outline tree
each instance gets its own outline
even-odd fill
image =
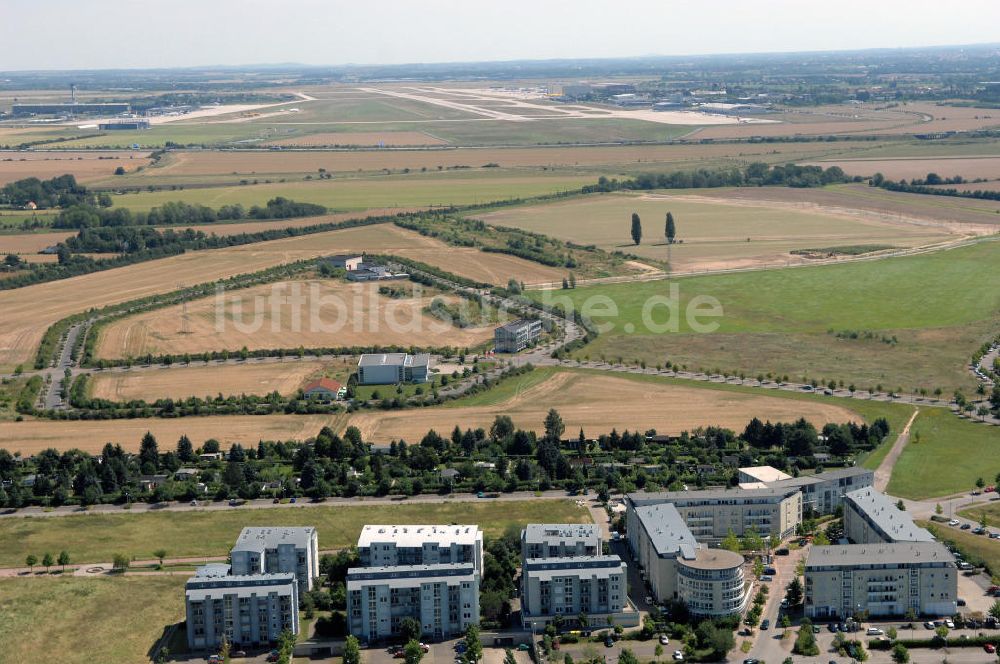
[[[676,234],[676,227],[674,218],[671,212],[667,212],[666,217],[665,232],[665,236],[668,244],[672,244],[675,242]]]
[[[554,408],[549,410],[544,422],[545,434],[545,439],[556,443],[561,440],[561,437],[565,430],[565,425],[559,413]]]
[[[64,550],[60,552],[58,557],[57,562],[61,566],[63,571],[65,571],[65,567],[70,563],[70,557],[67,551]]]
[[[124,167],[122,166],[118,166],[114,171],[114,175],[118,176],[125,175],[126,172]]]
[[[985,482],[983,478],[982,477],[978,477],[975,482],[975,486],[980,490],[985,487]]]
[[[119,553],[113,555],[113,571],[123,573],[127,570],[130,565],[130,558],[124,554]]]
[[[160,548],[153,552],[153,555],[159,560],[159,565],[162,569],[163,561],[167,554],[167,550]]]
[[[633,212],[631,218],[631,236],[635,245],[639,245],[641,242],[642,233],[640,217],[637,213]]]
[[[739,538],[735,534],[733,530],[729,529],[725,537],[720,544],[721,548],[738,553],[741,549]]]
[[[814,537],[813,544],[816,546],[826,546],[830,545],[830,541],[825,533],[821,531],[817,533]]]
[[[358,639],[353,635],[349,635],[346,639],[343,653],[342,664],[360,664],[360,648]]]
[[[622,648],[618,660],[619,664],[639,664],[639,660],[631,650],[627,648]]]
[[[26,558],[25,562],[27,566],[29,566],[31,573],[33,573],[33,568],[38,562],[37,556],[33,554],[29,554]]]
[[[422,635],[420,622],[412,617],[405,617],[400,623],[400,636],[406,641],[417,641],[418,643]]]
[[[898,643],[893,646],[891,653],[891,657],[896,664],[908,664],[910,657],[907,649],[902,643]]]
[[[750,551],[760,551],[764,549],[764,543],[763,539],[754,527],[751,526],[745,533],[742,542],[742,549]]]
[[[43,555],[42,561],[42,565],[46,568],[46,573],[49,573],[49,568],[55,564],[54,558],[51,553],[47,552]]]
[[[812,627],[812,622],[808,619],[803,619],[800,626],[793,649],[793,653],[813,657],[819,655],[819,650]]]
[[[937,503],[935,507],[935,513],[940,516],[943,512],[943,508],[941,504]]]
[[[4,261],[5,265],[9,267],[18,267],[21,263],[20,257],[16,254],[11,253],[6,255]]]
[[[483,649],[479,635],[479,627],[473,624],[469,625],[465,633],[465,640],[467,648],[465,654],[467,660],[474,663],[478,661],[483,656]]]
[[[507,648],[504,655],[503,664],[518,664],[515,656],[511,649]]]
[[[897,510],[898,508],[901,512],[906,510],[905,505],[902,500],[903,499],[899,499],[896,504]]]
[[[405,664],[419,664],[424,654],[422,649],[418,641],[411,639],[406,644],[404,648],[404,660]]]
[[[786,595],[789,605],[794,607],[800,604],[803,599],[803,588],[801,582],[797,576],[788,585]]]
[[[989,610],[989,614],[996,619],[1000,620],[1000,600],[996,600],[990,608]]]
[[[150,474],[154,474],[159,464],[158,444],[155,437],[148,430],[141,440],[139,456],[139,460],[143,473]]]

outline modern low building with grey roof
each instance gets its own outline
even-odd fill
[[[231,553],[232,570],[234,575],[294,573],[299,582],[299,595],[312,589],[314,581],[319,575],[318,537],[315,527],[247,527],[242,530]]]
[[[805,568],[805,615],[813,619],[844,618],[862,614],[873,616],[902,616],[910,612],[925,616],[952,616],[957,610],[957,569],[952,555],[940,542],[920,542],[858,544],[839,546],[815,546],[810,549]]]
[[[797,488],[803,495],[803,509],[805,513],[814,512],[818,514],[833,514],[841,504],[844,495],[849,492],[873,486],[874,482],[874,475],[873,471],[857,466],[829,470],[811,475],[804,475],[794,478],[768,482],[767,486],[773,488]]]
[[[285,629],[297,635],[299,631],[298,611],[299,597],[299,583],[294,573],[232,575],[230,567],[224,564],[210,564],[198,569],[185,585],[186,628],[188,645],[192,650],[217,649],[224,639],[234,646],[257,647],[275,643]]]
[[[529,524],[522,530],[521,541],[521,554],[523,559],[536,558],[551,558],[581,556],[596,556],[602,554],[603,543],[600,528],[595,524]]]
[[[892,499],[872,488],[867,488],[845,494],[843,504],[844,535],[852,542],[858,544],[893,543],[895,542],[916,541],[930,542],[935,540],[930,532],[916,525],[908,513],[899,509]]]
[[[425,639],[442,640],[463,634],[470,625],[477,625],[479,621],[479,594],[480,574],[472,562],[424,565],[405,565],[353,568],[348,570],[346,583],[348,631],[363,641],[371,642],[399,636],[402,621],[406,618],[415,618],[419,623]]]
[[[482,574],[483,566],[483,534],[477,525],[364,525],[357,542],[362,567],[374,567],[469,563],[473,564],[477,573]]]
[[[431,359],[430,355],[425,353],[412,355],[405,353],[370,353],[361,355],[358,364],[357,376],[359,385],[368,385],[408,383],[422,383],[430,380]]]
[[[519,319],[495,328],[494,337],[496,352],[505,353],[516,353],[535,344],[541,335],[542,327],[541,321],[536,319]]]

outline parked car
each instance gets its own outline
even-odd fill
[[[790,552],[788,548],[780,548],[775,551],[776,556],[777,555],[782,556],[786,556],[790,555]]]
[[[662,645],[667,645],[669,644],[669,640],[667,636],[668,635],[662,634],[659,637],[659,643]]]
[[[960,522],[956,519],[951,519],[948,523],[949,526],[958,526]]]
[[[821,632],[821,628],[817,625],[812,625],[812,630],[814,634],[818,634]]]
[[[528,644],[524,643],[520,643],[517,647],[518,652],[519,651],[528,651],[530,650],[530,646]]]
[[[965,606],[967,605],[966,600],[962,599],[963,598],[958,598],[956,604],[957,602],[957,606]]]
[[[772,576],[777,574],[777,570],[773,567],[766,567],[764,570],[764,574],[771,575],[773,575]]]
[[[944,626],[948,628],[949,629],[953,629],[956,627],[955,626],[954,622],[950,619],[946,619],[944,622]]]
[[[884,632],[881,628],[869,627],[866,632],[867,636],[884,636]]]
[[[605,637],[604,642],[605,647],[610,648],[614,646],[614,642],[613,638],[609,635]]]
[[[765,575],[761,576],[760,581],[765,582],[769,582],[773,581],[773,577],[769,575]]]
[[[676,661],[684,661],[684,657],[682,651],[678,650],[675,650],[673,654],[673,660]]]
[[[985,652],[992,654],[996,653],[996,648],[993,644],[989,643],[985,644],[984,643],[984,648]]]
[[[961,531],[962,530],[967,530],[971,529],[971,525],[967,523],[965,523],[960,526]]]
[[[765,619],[761,622],[760,627],[761,630],[765,630],[769,629],[770,624],[769,619]]]
[[[243,650],[236,650],[236,651],[232,653],[232,657],[240,658],[244,658],[247,657],[247,652]]]

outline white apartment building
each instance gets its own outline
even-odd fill
[[[362,567],[380,567],[472,563],[476,572],[481,575],[483,570],[483,534],[477,525],[365,525],[359,536],[357,544]]]
[[[816,619],[843,618],[864,614],[875,617],[903,616],[910,611],[922,616],[952,616],[957,610],[957,569],[952,554],[939,542],[901,542],[888,544],[861,544],[811,547],[805,569],[805,616]]]
[[[628,540],[631,551],[652,594],[658,602],[683,600],[693,614],[707,616],[719,616],[737,613],[745,607],[749,595],[743,572],[744,560],[741,555],[724,549],[709,549],[699,544],[674,504],[668,502],[637,507],[629,510]]]
[[[472,562],[440,564],[381,566],[348,569],[346,585],[348,631],[365,643],[398,636],[403,618],[414,618],[419,622],[425,639],[441,640],[460,635],[470,626],[479,622],[479,595],[480,573]]]
[[[600,529],[596,524],[528,524],[521,532],[521,554],[523,559],[536,558],[552,558],[582,556],[597,556],[602,554],[603,542]]]
[[[638,626],[640,613],[628,602],[627,567],[620,557],[613,555],[523,559],[521,577],[521,604],[522,622],[525,627],[542,628],[558,616],[573,621],[583,612],[594,625],[606,625],[609,618],[616,624],[625,627]]]
[[[299,583],[299,596],[310,590],[319,574],[318,535],[314,527],[247,527],[242,530],[231,553],[232,574],[238,576],[261,574],[294,573]]]
[[[741,537],[752,528],[764,538],[774,534],[783,538],[793,534],[802,517],[802,495],[797,488],[764,488],[738,489],[687,491],[629,494],[625,497],[627,529],[631,533],[636,519],[635,508],[666,503],[673,504],[691,533],[698,542],[719,542],[731,531]]]
[[[908,513],[899,509],[892,499],[872,488],[867,488],[845,494],[843,501],[843,520],[845,537],[855,544],[889,543],[910,541],[917,542],[933,542],[934,538],[929,531],[916,525]]]
[[[299,582],[294,573],[244,575],[230,575],[230,566],[223,564],[201,566],[185,585],[186,628],[188,647],[194,650],[219,648],[224,638],[232,645],[254,647],[275,643],[284,630],[299,634],[298,608],[299,600]]]

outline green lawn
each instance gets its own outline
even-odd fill
[[[596,181],[596,175],[551,175],[510,172],[496,173],[489,169],[484,171],[469,171],[322,180],[278,182],[256,184],[206,188],[133,193],[114,196],[114,204],[136,210],[146,210],[169,201],[183,200],[188,203],[217,207],[229,204],[262,205],[275,196],[284,196],[299,201],[320,204],[336,210],[349,211],[381,207],[395,207],[472,204],[532,196],[576,189]]]
[[[911,429],[910,441],[895,464],[888,488],[888,493],[904,498],[917,499],[948,495],[973,489],[977,478],[981,477],[990,484],[1000,470],[1000,429],[962,419],[945,410],[937,408],[927,408],[921,410]]]
[[[477,523],[488,536],[498,536],[509,526],[535,522],[590,522],[590,513],[567,500],[500,501],[472,500],[467,495],[448,503],[421,503],[401,501],[397,504],[304,507],[272,509],[234,508],[224,511],[172,512],[7,519],[0,520],[0,566],[23,566],[26,555],[34,553],[40,560],[45,551],[56,555],[65,548],[76,562],[109,562],[117,552],[138,559],[152,559],[154,550],[163,547],[170,557],[225,556],[244,526],[294,526],[311,525],[317,527],[321,549],[335,549],[353,545],[365,523]]]
[[[965,368],[974,349],[994,335],[1000,320],[1000,271],[986,268],[1000,263],[1000,242],[984,241],[972,246],[918,256],[833,265],[685,278],[672,282],[679,291],[680,311],[676,331],[657,329],[643,321],[643,307],[670,296],[671,281],[596,286],[532,294],[537,300],[570,298],[574,307],[605,328],[595,342],[577,352],[580,357],[638,360],[653,364],[669,361],[695,369],[726,370],[754,375],[771,372],[797,380],[803,378],[844,381],[861,389],[873,386],[909,391],[941,387],[947,395],[956,387],[970,389],[976,384]],[[706,333],[696,333],[683,313],[696,295],[715,299],[722,307],[722,316],[699,320],[718,327]],[[829,333],[850,330],[874,333],[877,337],[896,338],[896,343],[885,343],[880,339],[844,339]],[[653,325],[662,325],[669,319],[667,306],[656,305],[650,317]]]
[[[935,523],[928,521],[917,521],[918,525],[928,529],[934,536],[943,541],[957,546],[963,553],[965,558],[973,564],[985,564],[993,575],[1000,575],[1000,543],[983,536],[974,535],[967,531],[962,531],[940,523]]]
[[[43,661],[62,664],[123,663],[149,662],[149,652],[167,627],[184,619],[184,576],[103,578],[83,578],[65,577],[40,579],[0,578],[0,664],[20,664]]]

